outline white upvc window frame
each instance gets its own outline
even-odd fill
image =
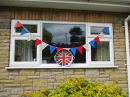
[[[110,33],[109,35],[104,35],[105,38],[113,38],[113,32],[112,28],[113,30],[112,23],[88,23],[88,29],[87,33],[88,31],[88,36],[89,38],[93,37],[97,37],[97,35],[91,35],[91,27],[105,27],[103,28],[108,27],[110,28],[108,29]]]
[[[110,61],[91,61],[91,47],[89,44],[89,50],[90,50],[88,54],[89,58],[88,56],[88,64],[92,66],[100,66],[98,65],[103,66],[113,66],[114,62],[114,57],[113,53],[114,55],[113,44],[113,39],[100,39],[100,41],[104,41],[105,43],[105,41],[109,42],[110,52]],[[89,41],[93,40],[93,38],[88,38],[88,42]]]
[[[72,24],[72,25],[75,24],[75,25],[86,25],[85,27],[86,27],[86,31],[87,31],[87,26],[86,23],[82,23],[82,22],[60,22],[60,21],[54,21],[53,23],[52,21],[41,21],[41,28],[42,28],[43,25],[45,23],[46,24],[48,23],[48,24]],[[78,67],[81,66],[82,68],[84,66],[87,64],[87,55],[88,55],[87,53],[89,52],[86,51],[86,63],[72,63],[68,68],[71,66],[72,67],[74,68],[74,67]],[[53,64],[53,63],[51,64],[42,63],[42,60],[39,61],[41,62],[41,66],[46,66],[46,65],[50,67],[57,67],[57,64]],[[41,29],[41,32],[43,32],[43,29]],[[85,41],[88,42],[86,38]],[[42,58],[42,53],[41,53],[41,58]],[[85,37],[87,37],[87,33]],[[42,33],[41,33],[41,36],[42,36]],[[41,37],[41,40],[42,40],[42,37]],[[58,66],[59,66],[59,65]]]
[[[18,36],[20,37],[11,37],[12,39],[11,38],[10,52],[10,66],[14,67],[19,66],[25,66],[23,67],[30,66],[35,66],[39,65],[40,61],[39,62],[40,50],[40,45],[37,46],[36,59],[38,60],[36,62],[32,62],[28,61],[24,62],[23,61],[19,62],[15,61],[17,62],[14,61],[15,49],[15,40],[24,40],[28,41],[28,37],[22,37]],[[41,38],[37,37],[35,37],[39,39]]]
[[[33,33],[33,35],[38,36],[40,36],[41,32],[40,34],[40,22],[36,21],[29,20],[11,20],[14,22],[11,22],[11,29],[12,27],[11,31],[11,35],[17,36],[18,35],[19,36],[21,32],[17,33],[16,34],[16,29],[14,29],[15,24],[19,21],[20,21],[21,24],[26,24],[33,25],[37,25],[37,32],[35,33]],[[21,36],[28,36],[30,34],[28,33],[24,34]],[[27,30],[29,31],[28,28]],[[31,32],[30,31],[30,33],[31,33]]]
[[[107,27],[110,29],[108,29],[110,33],[109,35],[104,35],[105,38],[103,39],[100,38],[100,41],[108,41],[109,42],[110,50],[110,61],[91,61],[91,47],[89,44],[89,50],[90,50],[88,54],[89,58],[88,59],[88,64],[92,66],[98,66],[96,65],[100,66],[98,65],[102,66],[106,65],[104,66],[113,66],[114,62],[114,52],[113,37],[113,30],[111,29],[113,29],[112,25],[113,27],[112,23],[88,23],[88,31],[87,29],[88,33],[88,41],[90,41],[94,39],[94,38],[98,36],[99,35],[91,35],[91,27],[103,27],[103,28]]]
[[[119,66],[114,66],[114,54],[113,39],[112,24],[108,23],[97,23],[81,22],[72,22],[56,21],[47,21],[31,20],[12,20],[11,23],[11,35],[10,42],[11,40],[10,45],[10,60],[9,65],[10,63],[9,67],[5,67],[8,69],[19,69],[24,68],[28,69],[35,68],[116,68]],[[29,34],[21,35],[19,34],[21,33],[15,33],[15,29],[14,27],[17,21],[21,22],[21,24],[37,24],[37,33],[31,33],[37,37],[35,38],[38,38],[42,40],[42,29],[43,23],[53,23],[57,24],[55,23],[62,24],[81,24],[86,25],[86,43],[87,43],[92,40],[97,36],[99,35],[93,35],[93,36],[89,34],[90,30],[90,27],[96,25],[103,27],[109,27],[110,35],[105,35],[105,38],[107,39],[99,39],[102,41],[110,41],[110,53],[111,57],[110,62],[101,62],[96,61],[96,63],[92,62],[91,61],[91,47],[89,44],[89,51],[88,53],[86,49],[86,63],[74,63],[67,67],[61,67],[57,64],[42,64],[42,53],[41,44],[37,46],[37,62],[14,62],[14,54],[15,42],[16,38],[18,40],[24,39],[22,40],[27,40]],[[107,63],[107,65],[105,64]]]

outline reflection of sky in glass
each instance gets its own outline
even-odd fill
[[[91,34],[100,34],[103,30],[105,27],[91,27]],[[103,33],[106,35],[107,35],[107,33]],[[107,28],[109,29],[108,26]]]
[[[61,24],[43,24],[43,29],[45,27],[46,30],[52,33],[53,38],[52,41],[54,43],[66,43],[66,39],[67,41],[67,43],[70,44],[70,40],[71,34],[69,33],[70,29],[76,27],[80,27],[80,30],[81,28],[83,32],[81,36],[80,34],[79,37],[84,36],[85,38],[85,25],[75,25]],[[66,32],[67,34],[67,40],[66,37]]]

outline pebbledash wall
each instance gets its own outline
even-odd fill
[[[56,88],[54,88],[49,85],[54,84],[60,84],[65,81],[65,80],[71,76],[76,78],[82,76],[84,76],[87,80],[92,81],[98,81],[103,83],[107,86],[111,81],[118,80],[120,81],[120,84],[116,85],[119,86],[124,87],[124,88],[123,92],[128,93],[128,83],[127,78],[128,80],[127,74],[126,57],[125,36],[125,31],[123,27],[122,28],[122,23],[128,15],[128,13],[101,12],[91,11],[86,11],[66,10],[50,9],[22,8],[4,7],[0,7],[0,97],[18,97],[19,93],[28,93],[31,91],[39,91],[39,90],[47,88],[52,91]],[[114,52],[115,58],[114,57],[115,64],[119,67],[115,69],[98,69],[100,68],[94,69],[43,69],[28,69],[30,70],[25,69],[11,70],[6,70],[5,67],[10,65],[9,64],[10,40],[10,33],[11,19],[15,19],[34,20],[39,20],[70,21],[90,22],[109,23],[113,23],[114,41]],[[61,80],[60,82],[57,80]]]

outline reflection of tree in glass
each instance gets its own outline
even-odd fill
[[[82,29],[79,27],[74,27],[72,28],[71,28],[69,32],[72,36],[70,38],[71,43],[72,47],[77,47],[82,45],[85,44],[85,35],[84,37],[80,35],[84,34],[83,33]],[[73,63],[85,63],[86,62],[85,51],[83,48],[83,54],[80,54],[79,51],[76,51],[75,58]]]
[[[42,38],[43,42],[44,42],[50,45],[53,45],[52,40],[53,37],[51,32],[47,31],[45,27],[44,26],[43,30],[42,34],[43,32],[42,36],[43,34]],[[50,57],[50,49],[51,48],[47,47],[42,51],[42,56],[45,57]]]
[[[45,27],[43,29],[42,35],[43,35],[42,37],[44,38],[42,38],[44,42],[48,43],[50,45],[63,48],[68,48],[77,47],[82,45],[85,44],[85,36],[81,35],[83,34],[83,30],[79,27],[75,27],[71,28],[69,32],[72,36],[69,38],[73,37],[72,38],[74,41],[73,43],[71,40],[71,44],[63,43],[60,42],[60,41],[56,43],[54,43],[52,42],[53,36],[51,32],[47,31]],[[45,48],[42,52],[42,60],[50,60],[53,55],[53,58],[56,53],[57,51],[56,49],[51,55],[50,52],[50,48],[49,46]],[[85,54],[86,50],[83,50],[83,54],[80,54],[79,51],[76,51],[75,59],[73,63],[85,63],[86,61],[86,52]],[[73,39],[76,37],[78,37],[78,41],[76,43],[75,41],[77,41]]]
[[[85,63],[86,61],[86,54],[85,56],[86,52],[85,54],[86,51],[87,50],[83,49],[83,53],[81,55],[80,53],[77,49],[75,56],[75,61],[74,59],[75,63]],[[85,44],[85,37],[80,37],[79,42],[80,43],[75,44],[76,47],[80,46],[84,44]]]
[[[70,38],[71,43],[78,42],[79,42],[79,36],[82,35],[83,32],[81,28],[79,27],[74,26],[76,27],[72,28],[71,28],[69,32],[72,36]]]
[[[80,37],[80,43],[81,45],[85,44],[85,37]]]
[[[52,44],[52,39],[53,37],[51,32],[47,31],[45,27],[43,29],[43,42],[45,42],[49,44]]]

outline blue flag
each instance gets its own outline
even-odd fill
[[[95,48],[95,45],[94,40],[93,40],[88,43]]]
[[[70,49],[74,56],[75,56],[76,50],[78,48],[74,47],[76,48],[70,48]]]
[[[103,30],[103,32],[108,33],[106,34],[110,34],[110,33],[107,27],[106,26]]]
[[[22,35],[29,32],[24,26],[20,35]]]
[[[51,46],[50,44],[50,54],[54,53],[52,52],[57,48],[55,46]]]

